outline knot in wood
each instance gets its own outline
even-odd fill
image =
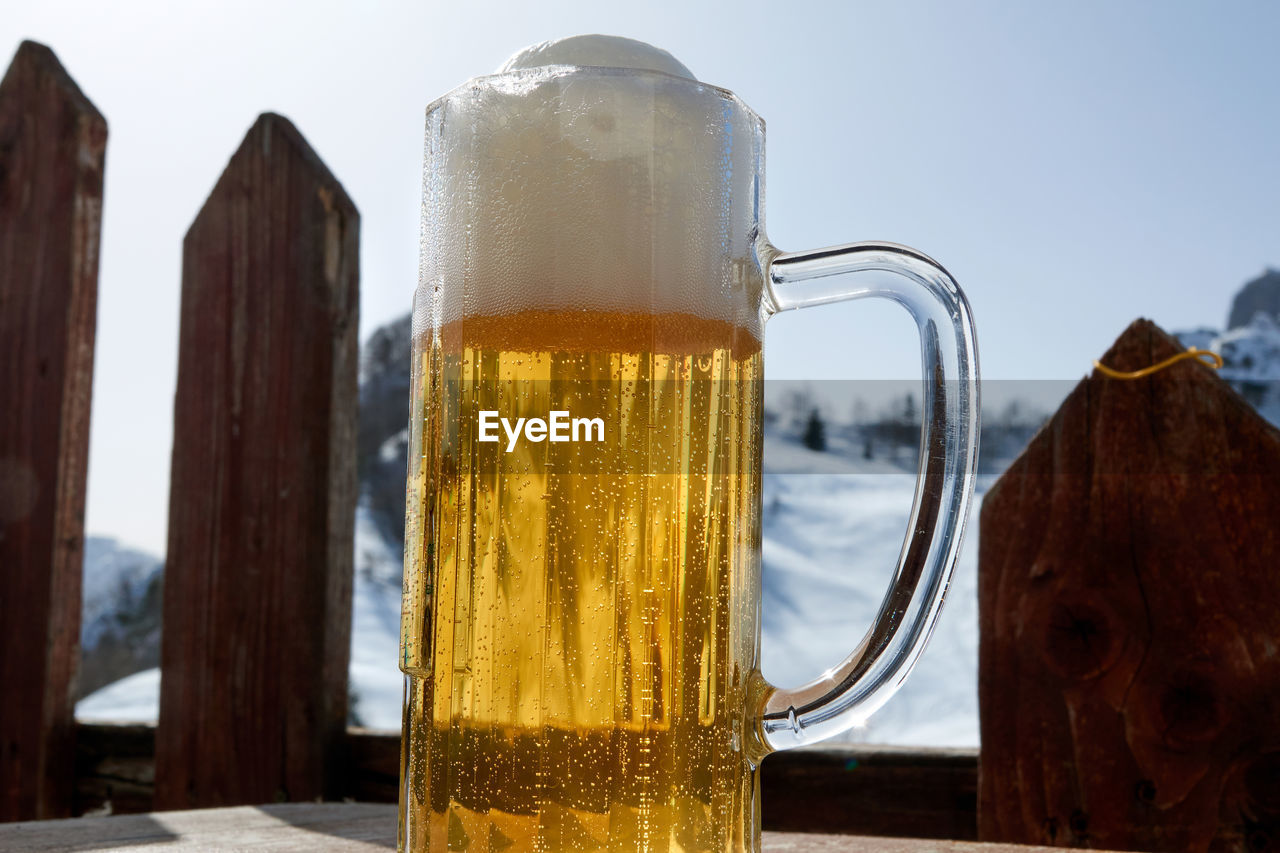
[[[1210,740],[1220,732],[1226,723],[1227,713],[1215,687],[1208,677],[1200,674],[1183,672],[1176,676],[1173,681],[1160,693],[1158,707],[1160,727],[1164,741],[1173,747]]]
[[[1095,678],[1110,668],[1117,658],[1120,645],[1116,621],[1106,607],[1099,602],[1076,596],[1059,597],[1051,603],[1043,620],[1042,657],[1047,667],[1059,677],[1073,681]]]

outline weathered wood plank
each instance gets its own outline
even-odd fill
[[[342,188],[293,125],[283,117],[264,113],[251,128],[186,235],[165,589],[160,720],[157,740],[156,807],[168,808],[309,799],[337,793],[346,715],[354,513],[357,484],[354,470],[357,397],[358,212]]]
[[[977,838],[977,750],[941,749],[915,749],[839,744],[826,745],[777,753],[764,759],[761,772],[762,826],[771,830],[969,840]]]
[[[977,750],[899,748],[828,744],[773,755],[764,762],[762,773],[763,826],[769,830],[962,839],[976,837]],[[77,812],[135,813],[152,810],[153,766],[149,752],[155,729],[139,725],[79,725],[77,752]],[[397,802],[401,740],[395,734],[350,728],[347,737],[340,798],[366,802]]]
[[[254,849],[285,851],[365,851],[394,849],[396,841],[396,806],[352,803],[313,804],[296,803],[100,818],[91,818],[11,824],[0,828],[0,849],[19,849],[33,853],[83,850],[106,851],[224,851]],[[764,832],[761,849],[770,853],[993,853],[1047,853],[1051,848],[949,841],[865,837],[820,834]]]
[[[359,801],[393,803],[398,802],[401,755],[401,739],[399,734],[358,729],[349,729],[347,747],[348,766],[343,796]]]
[[[49,48],[23,41],[0,85],[0,686],[0,821],[70,815],[73,783],[73,683],[79,652],[83,531],[96,309],[99,240],[107,127],[104,118],[73,82]]]
[[[153,813],[148,814],[9,824],[0,828],[0,849],[35,852],[88,850],[99,851],[232,851],[255,850],[297,851],[379,851],[395,847],[396,809],[393,805],[343,804],[282,804]]]
[[[91,725],[79,724],[77,728],[75,765],[76,771],[75,814],[133,814],[152,811],[154,807],[155,765],[155,726],[143,724],[107,724]]]
[[[982,739],[979,835],[984,839],[1152,850],[1257,850],[1280,842],[1280,581],[1280,435],[1209,369],[1185,361],[1144,379],[1124,382],[1095,373],[1082,382],[983,501],[980,544],[980,696]],[[1137,321],[1121,336],[1102,362],[1121,371],[1146,367],[1181,351],[1180,345],[1149,321]]]

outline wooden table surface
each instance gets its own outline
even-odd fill
[[[296,804],[164,812],[136,815],[0,824],[0,851],[147,851],[227,851],[250,850],[298,851],[376,851],[396,848],[396,809],[395,805],[346,803]],[[1033,853],[1056,848],[909,839],[766,832],[763,839],[763,849],[772,853],[831,853],[844,850],[871,853]]]

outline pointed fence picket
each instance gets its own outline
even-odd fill
[[[156,808],[174,808],[312,799],[336,795],[346,721],[356,489],[355,452],[358,338],[358,213],[346,193],[294,126],[284,117],[264,113],[251,127],[186,235],[164,595],[160,716],[156,744]]]
[[[46,46],[23,41],[0,85],[0,821],[70,815],[74,748],[73,679],[79,656],[83,530],[94,344],[106,122]]]

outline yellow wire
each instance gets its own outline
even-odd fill
[[[1195,359],[1205,366],[1218,369],[1223,366],[1223,359],[1216,353],[1192,347],[1187,350],[1158,363],[1132,372],[1121,372],[1106,366],[1096,360],[1093,363],[1094,367],[1106,375],[1113,378],[1127,380],[1137,379],[1155,373],[1168,367],[1177,362],[1187,359]]]

